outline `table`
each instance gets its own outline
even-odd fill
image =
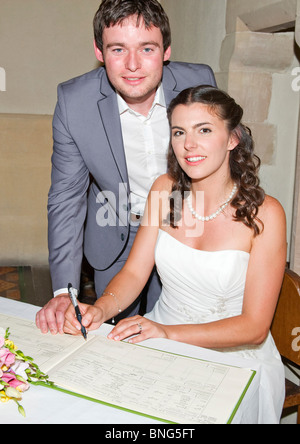
[[[29,390],[24,394],[22,404],[26,412],[26,419],[19,414],[15,403],[11,401],[5,404],[0,403],[0,412],[1,424],[101,424],[112,425],[121,424],[128,425],[133,424],[162,425],[162,423],[153,419],[96,403],[43,387],[31,386]],[[233,420],[232,424],[257,424],[258,414],[260,372],[260,365],[248,359],[239,358],[229,359],[222,353],[164,339],[150,339],[142,343],[149,347],[215,362],[253,369],[257,372]],[[34,320],[37,312],[40,308],[32,305],[0,297],[0,312],[8,315],[15,316],[30,320]],[[107,335],[113,327],[104,323],[95,334]]]

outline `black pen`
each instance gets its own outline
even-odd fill
[[[70,297],[72,303],[75,310],[77,320],[81,325],[81,331],[83,336],[86,341],[87,339],[87,333],[85,328],[82,324],[82,317],[77,301],[76,293],[71,283],[69,283],[68,286],[68,290]]]

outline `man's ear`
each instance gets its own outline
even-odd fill
[[[164,53],[164,62],[168,61],[170,59],[171,55],[171,46],[169,46]]]
[[[94,39],[94,49],[96,57],[101,63],[104,63],[104,59],[102,51],[98,48],[96,43]]]

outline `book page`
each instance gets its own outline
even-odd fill
[[[186,357],[123,342],[115,342],[103,337],[97,336],[95,340],[83,347],[73,356],[68,358],[50,372],[50,378],[60,387],[109,404],[174,423],[199,424],[224,424],[228,422],[248,383],[253,373],[248,369],[237,368]]]
[[[0,325],[5,331],[9,326],[10,338],[21,351],[27,356],[32,357],[42,371],[46,373],[56,364],[62,359],[71,354],[84,344],[85,340],[81,337],[77,337],[66,335],[58,335],[54,336],[49,332],[46,334],[42,334],[41,332],[36,326],[34,322],[6,315],[0,313]],[[91,335],[89,339],[93,339]]]
[[[89,339],[86,343],[83,338],[64,335],[53,336],[49,333],[44,335],[39,331],[33,322],[0,314],[0,325],[3,329],[10,328],[10,338],[24,354],[30,356],[58,387],[114,406],[169,422],[188,424],[224,424],[228,422],[245,392],[255,372],[248,369],[233,367],[174,354],[124,342],[115,342],[102,336],[88,335]]]

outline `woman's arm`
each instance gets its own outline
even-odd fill
[[[264,224],[264,231],[257,237],[253,241],[246,281],[243,309],[241,315],[235,317],[200,325],[187,325],[165,326],[153,323],[146,319],[140,320],[133,318],[130,326],[130,320],[123,320],[113,331],[112,338],[120,340],[133,334],[137,322],[141,322],[143,329],[142,333],[130,341],[136,343],[151,337],[162,337],[207,348],[226,348],[247,345],[256,345],[262,343],[268,334],[275,310],[283,278],[286,262],[286,225],[284,212],[280,204],[274,199],[268,197],[259,215]]]
[[[136,236],[135,240],[128,258],[122,270],[114,277],[105,290],[104,294],[97,301],[94,306],[89,306],[84,304],[80,304],[80,309],[83,315],[82,324],[89,330],[97,329],[105,321],[119,314],[119,310],[123,311],[135,301],[145,286],[152,272],[155,262],[155,249],[160,223],[160,201],[158,197],[162,188],[168,180],[165,176],[157,180],[153,186],[148,198],[143,219]],[[66,316],[64,331],[67,333],[76,334],[80,333],[80,325],[74,316],[74,309],[70,306]]]

